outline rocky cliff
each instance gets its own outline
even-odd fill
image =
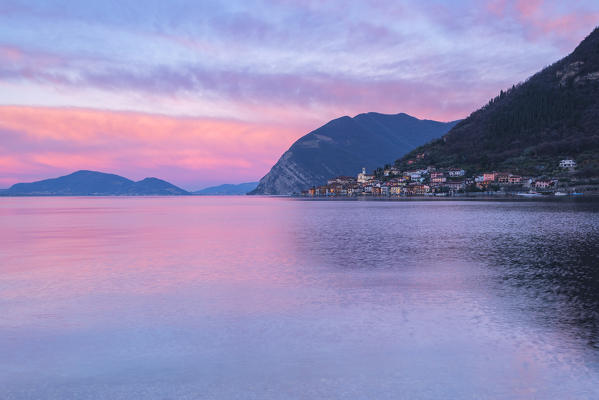
[[[452,128],[458,121],[446,123],[428,120],[421,120],[403,113],[392,115],[373,113],[365,113],[353,118],[346,116],[334,120],[300,138],[284,153],[268,174],[261,179],[257,188],[249,194],[284,195],[298,193],[310,187],[324,184],[332,177],[343,175],[356,175],[364,166],[369,170],[394,160],[400,156],[429,141],[440,137]]]

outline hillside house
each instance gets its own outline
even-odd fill
[[[576,168],[577,165],[575,161],[571,159],[564,159],[560,161],[559,166],[561,168]]]
[[[421,179],[422,175],[421,171],[408,171],[406,173],[412,181],[417,181]]]
[[[443,183],[447,180],[444,173],[442,172],[431,172],[430,175],[430,179],[431,183]]]
[[[448,171],[449,177],[462,177],[465,175],[465,171],[463,169],[459,169],[453,168]]]
[[[493,173],[484,173],[483,176],[483,182],[493,182],[496,180],[497,174],[496,172],[491,172]]]

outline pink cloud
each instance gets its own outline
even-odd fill
[[[521,26],[523,32],[528,39],[546,41],[549,37],[563,50],[571,49],[590,32],[590,28],[596,26],[599,21],[599,12],[593,12],[583,7],[579,7],[575,4],[568,5],[568,8],[563,8],[564,3],[544,0],[489,0],[487,4],[487,10],[495,17],[506,18],[514,20]]]
[[[516,3],[516,8],[522,17],[531,17],[539,12],[544,3],[543,0],[518,0]]]
[[[230,181],[235,182],[259,179],[291,143],[302,134],[291,126],[287,127],[220,119],[176,117],[128,112],[118,112],[83,109],[1,106],[0,111],[0,133],[4,138],[0,147],[0,163],[3,171],[11,171],[10,175],[1,173],[0,182],[7,184],[39,178],[46,178],[53,174],[65,173],[80,169],[94,169],[119,173],[135,180],[148,176],[157,176],[192,189],[205,184]]]

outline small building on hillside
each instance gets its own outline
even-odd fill
[[[412,181],[416,181],[420,180],[422,176],[422,172],[420,171],[407,171],[406,173]]]
[[[463,177],[465,174],[465,170],[461,169],[454,168],[450,169],[449,169],[448,173],[450,177]]]
[[[575,161],[571,159],[564,159],[560,161],[559,166],[561,168],[576,168],[577,165]]]
[[[522,177],[518,175],[510,175],[508,179],[509,184],[521,184],[522,182]]]
[[[483,176],[483,181],[486,182],[493,182],[496,180],[497,174],[496,172],[491,172],[493,173],[484,173]]]

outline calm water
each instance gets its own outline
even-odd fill
[[[0,399],[469,399],[599,399],[599,206],[590,204],[458,202],[317,202],[267,198],[0,198]]]

